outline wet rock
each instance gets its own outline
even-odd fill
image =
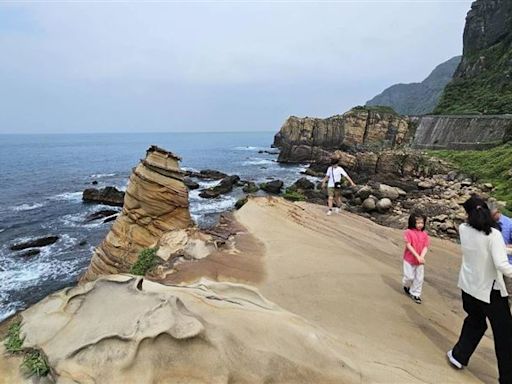
[[[198,183],[193,181],[190,177],[185,177],[183,180],[184,184],[186,185],[189,190],[194,190],[199,188],[199,184]]]
[[[93,185],[97,185],[98,183],[98,181],[94,180],[94,182],[93,180],[91,184]]]
[[[110,186],[101,189],[89,188],[83,191],[82,199],[84,202],[97,203],[113,206],[118,206],[122,207],[124,200],[124,192],[120,191],[114,187]]]
[[[29,248],[42,247],[47,246],[53,244],[59,240],[59,236],[44,236],[46,237],[42,237],[24,242],[18,243],[15,244],[10,246],[10,250],[16,251],[21,250],[23,250]]]
[[[77,244],[82,247],[86,245],[87,245],[87,240],[83,239],[85,240],[82,240]]]
[[[40,249],[34,248],[35,249],[30,249],[20,254],[19,253],[19,257],[24,258],[28,258],[36,255],[40,253],[41,252]]]
[[[202,179],[219,180],[220,180],[229,176],[228,175],[219,171],[215,170],[207,169],[206,170],[202,170],[199,172],[193,172],[189,171],[185,172],[186,175],[190,177],[194,177]]]
[[[238,175],[234,175],[223,178],[217,186],[210,188],[202,190],[199,196],[203,198],[214,198],[219,196],[219,195],[228,193],[232,191],[234,186],[240,179]]]
[[[292,188],[295,190],[304,190],[313,189],[315,188],[315,184],[308,179],[304,177],[299,179],[292,185],[291,189]]]
[[[246,204],[248,200],[247,196],[245,196],[241,198],[235,203],[235,209],[239,209],[244,205]]]

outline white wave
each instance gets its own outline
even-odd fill
[[[251,160],[245,161],[241,164],[245,166],[248,165],[260,165],[273,164],[277,164],[274,161],[266,159],[255,159]]]
[[[49,197],[50,200],[56,200],[75,201],[82,201],[82,198],[83,192],[66,192]]]
[[[251,151],[266,150],[267,148],[252,146],[239,146],[234,148],[235,150],[246,151]]]
[[[93,174],[89,177],[95,178],[99,178],[112,177],[116,175],[116,173],[107,173],[103,174]]]
[[[221,196],[215,199],[203,199],[197,203],[192,202],[190,206],[190,212],[193,217],[198,217],[207,214],[218,213],[223,212],[229,210],[233,208],[236,202],[235,198],[231,196]]]
[[[31,210],[43,207],[45,205],[42,203],[34,203],[32,204],[23,204],[15,206],[10,207],[11,210],[16,211],[24,211]]]
[[[12,302],[4,302],[0,298],[0,322],[11,316],[17,312],[19,310],[24,308],[24,307],[23,303],[18,301]]]

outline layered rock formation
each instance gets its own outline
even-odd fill
[[[152,145],[148,150],[145,157],[133,171],[125,194],[123,207],[122,211],[104,240],[95,250],[88,269],[82,278],[82,281],[92,280],[103,274],[112,274],[128,271],[136,260],[141,249],[154,246],[165,232],[189,227],[192,223],[189,211],[188,190],[183,181],[184,175],[179,166],[180,158],[167,151]]]
[[[204,280],[190,286],[166,286],[128,275],[116,275],[52,294],[23,313],[22,333],[24,337],[24,348],[32,348],[42,351],[50,366],[53,379],[58,383],[223,383],[359,383],[360,377],[347,357],[349,348],[302,318],[286,311],[262,297],[256,289],[233,283],[216,283]]]
[[[414,148],[435,149],[483,149],[495,146],[500,145],[512,139],[512,115],[503,115],[499,116],[426,116],[422,117],[416,131],[412,145]]]
[[[454,75],[453,81],[447,85],[435,113],[439,114],[470,113],[495,114],[512,113],[512,2],[508,0],[478,0],[473,2],[471,9],[467,14],[463,40],[464,47],[462,61]]]
[[[419,83],[400,84],[396,84],[386,89],[380,94],[365,103],[368,106],[389,106],[399,113],[405,115],[423,115],[432,113],[437,105],[445,87],[452,79],[454,73],[461,60],[461,56],[456,56],[437,66],[426,79]]]
[[[342,115],[337,115],[324,119],[307,117],[303,118],[290,116],[275,136],[273,146],[281,150],[277,161],[284,162],[295,162],[316,161],[328,158],[331,152],[337,149],[346,150],[356,150],[368,148],[393,148],[404,144],[409,137],[409,124],[408,119],[400,116],[388,109],[375,109],[360,107],[356,107]]]

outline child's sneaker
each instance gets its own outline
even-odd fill
[[[332,210],[329,209],[326,214],[329,216],[332,215]]]
[[[340,213],[340,208],[336,207],[338,208],[335,208],[335,213],[338,214]]]
[[[458,369],[462,369],[463,367],[464,366],[453,357],[452,350],[451,350],[447,352],[447,356],[451,364]]]
[[[411,299],[413,299],[413,302],[414,300],[417,304],[421,304],[422,302],[421,297],[412,295],[410,295]]]
[[[410,288],[405,286],[403,286],[403,288],[404,292],[408,295],[410,295]]]

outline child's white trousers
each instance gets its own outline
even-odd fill
[[[412,265],[404,260],[403,263],[403,286],[408,287],[411,295],[419,297],[421,296],[422,288],[424,277],[424,265]]]

